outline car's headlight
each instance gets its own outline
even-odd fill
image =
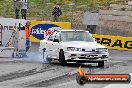
[[[69,47],[68,46],[67,51],[81,51],[81,48]]]
[[[106,48],[97,48],[97,50],[96,48],[97,52],[108,52],[108,49]]]

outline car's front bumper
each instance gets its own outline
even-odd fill
[[[81,60],[94,61],[107,61],[109,56],[109,53],[107,52],[85,52],[71,51],[66,51],[68,52],[64,52],[65,58],[65,60]]]

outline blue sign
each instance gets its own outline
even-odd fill
[[[54,24],[39,24],[37,25],[36,25],[31,28],[31,32],[32,36],[40,40],[42,40],[49,36],[50,35],[51,35],[54,30],[59,30],[60,28],[60,27]]]

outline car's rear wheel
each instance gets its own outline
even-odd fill
[[[104,61],[99,61],[98,63],[98,67],[104,67]]]
[[[59,62],[61,62],[61,65],[64,65],[62,66],[66,65],[67,61],[65,59],[64,51],[61,49],[59,53]]]

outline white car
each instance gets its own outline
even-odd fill
[[[108,49],[104,46],[96,42],[96,41],[89,32],[81,30],[57,30],[59,31],[54,31],[49,37],[48,39],[42,40],[40,41],[40,45],[39,50],[40,52],[43,52],[44,48],[46,51],[45,51],[50,58],[59,60],[59,63],[60,61],[62,65],[66,64],[68,62],[72,62],[83,63],[92,62],[98,63],[99,68],[104,66],[104,61],[107,61],[109,56]]]

